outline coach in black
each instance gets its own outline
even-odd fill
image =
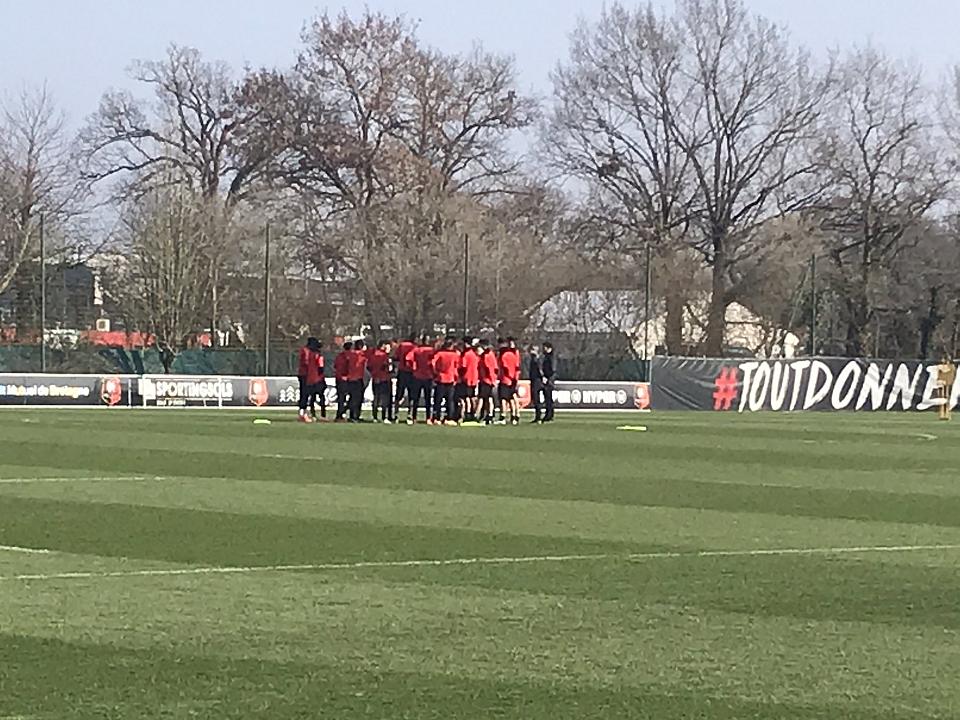
[[[541,372],[543,380],[544,409],[543,422],[550,422],[554,420],[554,400],[553,395],[556,378],[556,365],[553,345],[548,342],[543,344],[543,356],[541,362]]]
[[[543,421],[543,404],[541,395],[544,388],[544,381],[539,353],[536,346],[532,345],[529,348],[527,368],[527,374],[530,384],[530,396],[535,412],[535,416],[532,422],[539,423]]]

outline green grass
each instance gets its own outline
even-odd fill
[[[657,414],[646,417],[649,433],[618,432],[614,426],[637,417],[569,415],[553,426],[474,428],[302,426],[276,414],[271,426],[254,426],[248,412],[116,411],[0,411],[0,545],[49,550],[43,554],[0,549],[0,718],[291,718],[530,719],[809,718],[871,720],[960,717],[960,550],[947,547],[889,552],[746,554],[756,550],[960,545],[960,425],[939,424],[932,415],[813,415]],[[402,565],[405,560],[571,556],[587,558],[517,563]],[[333,564],[340,567],[274,571],[173,574],[173,570]]]

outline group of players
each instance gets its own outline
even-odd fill
[[[417,343],[412,337],[402,341],[383,340],[369,348],[362,339],[344,343],[333,364],[337,401],[336,422],[359,422],[368,377],[372,387],[373,401],[372,406],[373,422],[397,423],[402,405],[407,409],[406,424],[418,423],[419,409],[423,409],[425,422],[430,425],[472,423],[520,424],[520,406],[517,393],[521,372],[520,352],[513,338],[500,339],[496,345],[468,337],[458,341],[448,337],[435,340],[423,335]],[[299,420],[305,423],[327,420],[325,393],[327,385],[322,344],[312,336],[300,351],[298,373],[300,385]],[[555,376],[552,345],[544,343],[542,362],[535,348],[531,350],[529,373],[537,411],[535,422],[553,421],[552,387]],[[540,394],[547,398],[541,410]]]

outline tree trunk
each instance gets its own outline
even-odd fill
[[[672,286],[668,291],[665,297],[666,312],[665,317],[665,342],[668,355],[679,355],[684,353],[684,343],[683,330],[684,298],[678,287]]]
[[[711,295],[708,313],[706,336],[703,351],[709,357],[722,357],[725,338],[725,319],[727,303],[725,239],[720,233],[716,233],[713,240],[714,258],[712,267],[711,290]]]
[[[849,357],[863,357],[865,353],[865,335],[870,314],[867,301],[863,293],[858,288],[847,300],[846,304],[847,308],[845,350],[845,354]]]
[[[929,301],[927,316],[921,320],[919,351],[920,360],[926,360],[930,355],[930,348],[931,340],[938,326],[943,319],[937,311],[939,292],[941,288],[935,287],[931,287]]]

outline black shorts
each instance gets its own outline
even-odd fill
[[[500,400],[505,401],[509,401],[514,399],[516,395],[516,387],[514,386],[501,383],[498,391]]]
[[[480,383],[478,387],[478,392],[480,400],[492,399],[494,396],[495,385],[484,383]]]
[[[458,383],[455,391],[457,399],[468,399],[477,397],[477,386],[473,385],[473,386],[462,383]]]

